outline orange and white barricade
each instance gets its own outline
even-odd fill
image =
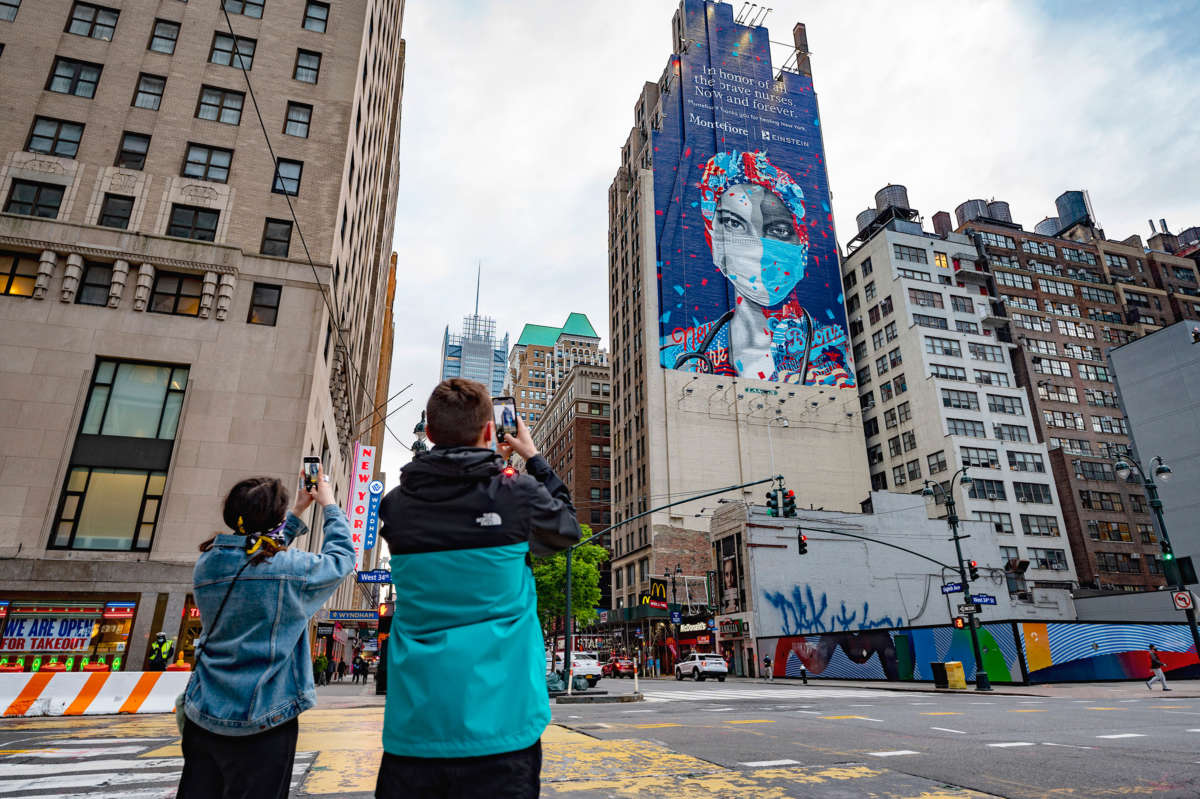
[[[163,713],[173,711],[175,698],[183,691],[190,677],[190,672],[43,672],[33,673],[0,673],[0,716],[13,717],[145,713]]]

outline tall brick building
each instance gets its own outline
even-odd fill
[[[71,668],[103,656],[116,667],[141,668],[150,636],[161,629],[187,652],[198,618],[189,593],[197,544],[220,528],[220,499],[235,481],[252,474],[275,475],[293,487],[302,455],[320,455],[342,501],[346,500],[353,443],[381,444],[383,428],[373,413],[387,384],[389,261],[398,182],[398,149],[403,78],[402,0],[193,2],[10,0],[0,6],[0,310],[0,405],[4,411],[0,437],[0,600],[10,615],[104,619],[103,633],[71,657]],[[371,598],[350,579],[331,598],[333,607],[365,607]],[[314,551],[322,542],[319,528],[296,544]],[[40,653],[22,652],[27,669]]]
[[[562,327],[528,324],[524,326],[520,336],[508,354],[508,367],[504,381],[504,394],[515,398],[519,414],[532,426],[538,422],[546,412],[557,391],[569,381],[571,372],[576,365],[584,365],[608,368],[608,352],[600,346],[600,338],[585,314],[574,312],[569,314]]]

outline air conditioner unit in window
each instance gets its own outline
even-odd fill
[[[1132,560],[1138,560],[1141,558],[1141,554],[1137,552],[1135,552],[1130,554],[1131,561]]]

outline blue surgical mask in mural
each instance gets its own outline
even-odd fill
[[[718,199],[711,232],[713,262],[730,281],[740,295],[762,306],[773,307],[785,301],[804,275],[808,254],[807,242],[801,239],[791,211],[778,196],[760,186],[749,184],[740,184],[726,189]]]

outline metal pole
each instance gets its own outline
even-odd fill
[[[1150,505],[1155,514],[1162,537],[1159,548],[1173,553],[1163,514],[1163,505],[1159,497],[1156,484],[1151,477],[1147,476],[1139,463],[1138,468],[1142,474]],[[1178,591],[1188,591],[1183,582],[1181,571],[1176,560],[1173,556],[1170,561],[1164,562],[1169,573],[1166,575],[1168,583],[1174,582]],[[1188,607],[1185,612],[1196,653],[1200,658],[1200,631],[1197,627],[1197,620],[1194,607]]]
[[[565,577],[567,601],[564,640],[564,671],[566,678],[568,696],[572,695],[573,644],[572,639],[572,621],[571,617],[572,607],[571,601],[572,593],[572,560],[573,548],[568,548],[566,554],[566,573]]]
[[[948,521],[952,534],[952,539],[955,545],[960,577],[962,583],[966,603],[972,602],[967,572],[963,558],[958,530],[958,518],[956,514],[956,506],[953,496],[953,485],[959,474],[957,472],[951,480],[951,488],[950,492],[942,491],[946,496],[948,516]],[[968,618],[971,639],[975,663],[975,682],[977,691],[991,691],[990,681],[983,664],[981,650],[975,623],[975,614],[970,614]]]
[[[679,633],[679,625],[670,620],[674,633],[674,637],[676,648],[673,666],[678,663],[682,654],[682,650]],[[678,613],[676,578],[675,573],[671,573],[672,602],[676,607]],[[669,616],[672,611],[669,610]]]

